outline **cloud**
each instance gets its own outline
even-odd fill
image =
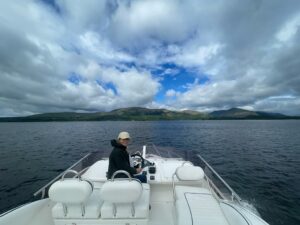
[[[123,71],[120,71],[117,69],[109,67],[102,67],[98,64],[94,62],[90,62],[86,67],[80,67],[80,73],[87,77],[99,80],[103,83],[103,85],[110,83],[113,84],[116,89],[115,103],[114,107],[121,107],[139,105],[143,105],[147,103],[152,101],[153,97],[159,91],[160,85],[158,81],[154,79],[150,73],[146,71],[139,71],[134,68]]]
[[[275,98],[274,97],[268,98],[260,101],[256,101],[255,104],[251,107],[257,110],[273,112],[279,112],[283,113],[287,115],[299,115],[299,108],[300,102],[299,98],[292,96],[286,97],[288,96],[279,96]]]
[[[180,94],[180,92],[177,92],[173,89],[169,89],[168,91],[167,89],[166,96],[169,97],[173,97],[181,95]]]
[[[109,17],[111,12],[110,3],[106,1],[90,0],[83,2],[80,0],[67,1],[63,0],[58,0],[53,2],[55,2],[56,6],[59,10],[58,15],[63,18],[63,23],[69,28],[67,29],[71,31],[75,34],[82,33],[86,31],[93,30],[101,30],[107,25],[109,21]]]
[[[276,38],[281,42],[286,42],[293,38],[296,34],[300,25],[300,12],[298,15],[291,19],[287,21],[284,25],[279,31],[276,35]]]
[[[95,32],[98,18],[93,16],[99,12],[98,1],[91,2],[82,8],[62,1],[58,2],[62,15],[58,15],[49,6],[33,1],[26,1],[19,5],[13,2],[3,3],[1,8],[8,8],[12,11],[2,14],[6,23],[1,23],[1,36],[3,41],[0,47],[0,56],[1,60],[0,69],[1,73],[0,82],[0,101],[2,115],[25,115],[36,113],[54,111],[94,111],[111,110],[118,107],[125,107],[146,104],[152,100],[158,90],[160,85],[149,72],[126,68],[126,71],[117,69],[118,62],[124,62],[132,60],[131,56],[112,47],[109,40],[103,39],[101,35]],[[73,83],[68,80],[71,73],[77,73],[82,78]],[[26,16],[23,8],[29,9],[33,13]],[[94,14],[88,11],[95,6]],[[65,31],[71,29],[70,35]],[[11,14],[15,15],[14,19]]]
[[[169,58],[168,60],[182,66],[189,67],[200,67],[205,65],[208,64],[208,61],[216,56],[222,47],[222,46],[218,44],[214,44],[205,46],[198,46],[199,44],[198,45],[184,46],[184,48],[177,50],[176,54]]]
[[[219,36],[216,43],[220,43],[215,54],[211,54],[211,56],[201,64],[201,57],[199,57],[198,64],[199,73],[206,74],[210,77],[210,81],[204,85],[197,85],[183,93],[177,96],[176,101],[173,101],[172,105],[176,104],[183,108],[185,107],[206,110],[213,110],[217,108],[225,108],[250,106],[254,109],[264,110],[264,108],[269,111],[283,112],[289,114],[299,114],[299,98],[300,76],[299,59],[296,55],[300,53],[298,45],[300,39],[298,22],[299,14],[299,10],[293,9],[292,1],[284,5],[278,3],[270,5],[262,2],[256,6],[250,7],[251,10],[243,12],[247,4],[242,5],[235,5],[233,8],[227,7],[224,12],[220,11],[226,26],[220,27]],[[269,98],[273,96],[284,96],[288,94],[294,96],[295,100],[288,100],[276,101]],[[193,49],[197,49],[197,44],[201,43],[196,40],[192,40],[195,44]],[[217,24],[210,24],[212,28],[205,31],[211,32]],[[237,15],[241,15],[241,19],[233,18]],[[226,15],[231,11],[232,17]],[[242,11],[245,15],[236,13]],[[186,62],[193,62],[191,59]],[[254,22],[258,23],[254,27]],[[279,14],[275,13],[282,10]],[[229,25],[233,27],[225,27]]]
[[[133,49],[148,46],[154,46],[163,42],[172,43],[181,42],[189,38],[191,34],[194,30],[194,26],[198,23],[188,16],[186,16],[187,10],[191,10],[191,8],[186,8],[184,3],[180,1],[143,0],[145,1],[120,1],[117,9],[113,15],[109,28],[109,35],[114,42],[120,46],[127,48]]]
[[[300,49],[299,45],[300,39],[300,2],[295,0],[282,1],[278,0],[271,1],[249,0],[243,2],[219,0],[212,4],[207,0],[170,1],[166,0],[120,1],[67,1],[63,0],[49,1],[26,0],[21,2],[17,1],[1,1],[0,6],[0,33],[1,37],[0,50],[0,116],[19,115],[53,111],[100,111],[131,106],[144,106],[173,109],[213,110],[234,107],[247,107],[256,110],[264,110],[294,114],[300,114],[299,100],[300,96]],[[79,75],[76,82],[69,77],[73,74]],[[292,96],[287,99],[282,96]],[[158,95],[160,100],[156,101]]]

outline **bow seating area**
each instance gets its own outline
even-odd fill
[[[134,224],[139,224],[144,225],[148,223],[149,216],[150,194],[150,188],[149,184],[143,184],[136,180],[131,178],[125,179],[117,179],[107,180],[100,188],[94,189],[92,184],[88,181],[77,178],[62,179],[56,182],[49,188],[49,198],[56,203],[52,209],[52,215],[55,225],[71,224],[82,225],[94,223],[95,224],[115,224],[118,220],[121,224],[123,220],[129,221],[134,219]]]
[[[108,181],[102,186],[101,193],[102,198],[104,202],[101,208],[101,218],[106,219],[123,218],[140,218],[144,219],[148,217],[149,211],[150,192],[150,188],[149,184],[142,184],[135,180],[116,180],[114,181]]]
[[[105,224],[134,224],[143,225],[152,224],[150,220],[158,216],[150,212],[150,184],[141,184],[138,180],[131,178],[127,171],[117,171],[110,180],[98,182],[97,188],[94,188],[92,183],[86,180],[80,178],[74,178],[62,179],[54,183],[49,190],[49,196],[52,201],[56,203],[52,209],[52,215],[55,225],[74,224],[78,225]],[[173,198],[168,199],[161,195],[153,194],[152,203],[157,207],[161,207],[162,211],[171,201],[176,217],[176,225],[198,224],[213,225],[229,225],[223,213],[219,203],[212,194],[210,190],[206,188],[202,185],[204,180],[204,171],[199,167],[184,163],[173,169],[172,185],[166,183],[165,186],[170,187],[173,192]],[[127,174],[128,178],[113,179],[119,173]],[[154,189],[160,188],[152,183]]]
[[[93,190],[92,184],[86,181],[77,179],[72,179],[68,180],[62,180],[58,181],[52,185],[49,191],[49,196],[51,200],[58,203],[52,208],[52,214],[54,219],[77,218],[82,218],[95,219],[99,218],[100,214],[100,208],[103,202],[100,197],[99,190]]]

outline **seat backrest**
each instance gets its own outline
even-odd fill
[[[130,180],[117,179],[115,180],[109,180],[103,184],[103,185],[101,189],[101,195],[103,200],[112,203],[133,203],[137,201],[140,197],[142,193],[143,189],[142,184],[134,179]]]
[[[92,184],[88,182],[88,181],[76,179],[66,179],[62,180],[59,180],[52,184],[49,190],[49,197],[52,201],[57,202],[59,202],[65,204],[72,204],[76,203],[80,204],[86,202],[87,200],[90,196],[93,190]]]
[[[109,180],[102,185],[101,192],[101,196],[104,201],[103,205],[101,209],[101,216],[104,218],[133,218],[137,216],[141,216],[140,211],[138,207],[137,214],[136,213],[136,204],[139,206],[141,202],[138,202],[142,199],[145,201],[146,201],[144,194],[147,192],[143,192],[143,188],[142,184],[138,181],[134,179],[128,178],[130,179],[119,179]],[[146,216],[148,214],[143,212],[142,214]],[[142,194],[144,197],[142,198]]]
[[[204,172],[202,168],[197,166],[194,166],[188,165],[186,166],[182,166],[177,168],[175,172],[176,177],[181,181],[198,181],[203,179],[204,177]]]
[[[172,177],[172,185],[174,204],[176,200],[175,191],[175,182],[174,177],[176,176],[179,181],[201,181],[204,177],[204,172],[202,168],[197,166],[189,165],[183,165],[179,167],[178,167]]]
[[[63,179],[55,182],[51,186],[48,192],[49,198],[53,201],[57,203],[52,209],[52,216],[55,218],[81,218],[85,216],[85,204],[90,197],[93,191],[93,186],[90,182],[76,178],[71,178],[69,179]]]

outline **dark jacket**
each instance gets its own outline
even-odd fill
[[[115,140],[111,140],[111,145],[114,147],[109,157],[109,165],[108,169],[107,178],[110,179],[115,171],[122,170],[124,170],[130,173],[130,174],[132,177],[135,173],[136,175],[136,169],[132,167],[130,167],[129,156],[128,152],[126,151],[126,147],[122,145]],[[122,174],[118,174],[116,177],[116,178],[120,178],[127,177],[127,176]]]

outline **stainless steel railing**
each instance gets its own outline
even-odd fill
[[[49,188],[52,183],[53,185],[53,183],[61,178],[67,170],[71,170],[78,165],[85,159],[89,157],[92,153],[90,153],[86,155],[76,162],[71,166],[57,176],[41,188],[33,194],[35,197],[40,194],[41,194],[41,198],[42,200],[45,196],[47,188]],[[86,168],[82,169],[84,170],[79,171],[79,173],[84,173],[82,172],[86,170]]]
[[[200,154],[197,154],[197,156],[204,164],[206,168],[202,168],[204,169],[204,172],[207,168],[213,176],[226,188],[230,195],[228,199],[228,197],[229,196],[224,193],[225,192],[220,190],[220,187],[217,186],[209,176],[208,177],[206,172],[206,178],[208,182],[211,187],[221,199],[227,200],[236,201],[239,203],[240,203],[242,199],[239,196],[229,185],[204,159]]]

